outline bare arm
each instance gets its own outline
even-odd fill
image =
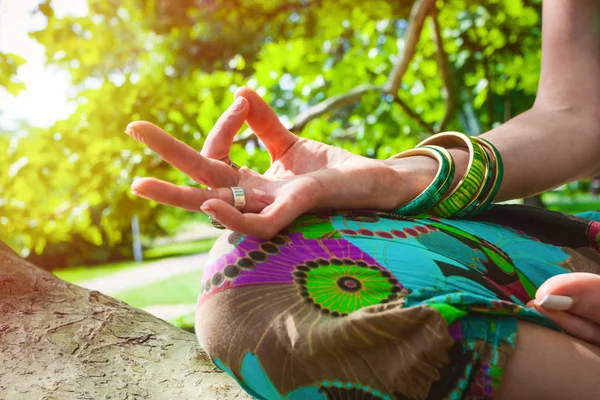
[[[543,24],[542,68],[538,92],[534,106],[528,111],[500,126],[482,135],[493,143],[502,154],[505,167],[505,176],[498,198],[505,199],[529,196],[572,181],[589,177],[600,172],[600,0],[544,0],[543,5]],[[408,184],[425,187],[436,169],[434,161],[419,156],[404,159],[387,161],[397,170],[410,173]],[[459,173],[465,170],[468,157],[464,151],[452,150]],[[429,179],[420,179],[427,173]]]
[[[537,98],[534,107],[529,111],[501,126],[483,135],[495,144],[503,156],[506,174],[500,197],[511,198],[534,194],[568,182],[592,176],[600,170],[600,0],[545,0],[543,4],[542,37],[542,68]]]

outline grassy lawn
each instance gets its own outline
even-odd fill
[[[74,283],[78,283],[115,273],[130,268],[140,267],[147,263],[163,258],[190,255],[209,251],[216,239],[211,238],[196,241],[181,243],[177,243],[144,250],[144,261],[141,263],[130,261],[94,266],[77,267],[51,271],[58,277],[68,282]]]
[[[196,303],[200,287],[201,272],[197,271],[193,271],[179,275],[157,282],[125,291],[113,296],[137,308],[142,308],[159,304],[191,304]]]
[[[144,258],[154,260],[167,257],[190,255],[193,254],[208,252],[214,244],[215,239],[211,238],[196,241],[180,243],[175,243],[167,245],[148,249],[144,251]]]
[[[570,198],[560,194],[550,192],[542,195],[542,199],[550,210],[573,214],[594,210],[600,210],[600,197],[589,194],[579,194]]]

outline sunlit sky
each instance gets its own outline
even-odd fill
[[[39,13],[33,14],[41,0],[0,0],[0,51],[14,53],[24,58],[29,62],[18,69],[18,77],[28,87],[16,97],[7,94],[4,90],[0,88],[0,127],[14,127],[19,120],[25,120],[29,123],[38,126],[48,126],[57,120],[65,118],[73,111],[74,105],[68,103],[69,96],[73,94],[70,84],[69,74],[56,68],[45,66],[45,60],[44,47],[28,36],[28,32],[42,29],[46,23],[45,17]],[[87,15],[87,0],[52,0],[52,5],[58,17],[68,14],[73,15]]]

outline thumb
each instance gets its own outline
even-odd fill
[[[555,276],[549,279],[538,289],[535,300],[531,304],[540,312],[552,320],[568,333],[585,341],[595,344],[600,346],[600,275],[588,273],[568,273]]]
[[[271,157],[272,161],[276,160],[282,156],[298,139],[295,135],[285,128],[271,107],[261,98],[259,94],[247,87],[241,87],[235,91],[235,98],[240,96],[244,97],[249,103],[249,112],[247,118],[247,123],[266,147]]]
[[[594,314],[600,314],[600,275],[589,273],[568,273],[554,276],[545,281],[537,290],[535,302],[539,306],[560,311],[567,311],[585,317],[591,316]],[[600,322],[600,315],[597,315],[596,319]]]

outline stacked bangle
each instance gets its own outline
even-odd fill
[[[394,213],[405,215],[416,215],[434,206],[442,198],[449,188],[454,178],[455,169],[453,159],[447,150],[438,146],[424,146],[416,148],[410,149],[390,158],[402,158],[421,155],[431,157],[438,161],[439,167],[436,175],[431,184],[420,194],[408,203],[394,211]]]
[[[480,145],[488,150],[494,156],[490,158],[491,162],[490,162],[493,173],[489,181],[488,191],[484,193],[476,208],[468,215],[472,216],[488,210],[499,191],[503,178],[504,171],[502,159],[499,152],[494,145],[485,139],[478,137],[473,137]]]
[[[414,148],[401,153],[391,158],[402,158],[411,156],[422,155],[434,158],[439,162],[438,172],[430,185],[420,194],[410,202],[394,211],[396,213],[406,215],[429,214],[444,218],[472,216],[488,210],[498,193],[501,185],[504,173],[502,160],[499,151],[488,141],[479,137],[473,137],[457,132],[445,132],[433,136],[423,141]],[[447,148],[465,147],[469,152],[469,161],[464,175],[454,189],[449,190],[454,178],[455,168],[453,159]]]
[[[477,201],[484,190],[490,174],[489,161],[487,153],[478,142],[471,137],[461,133],[455,132],[447,132],[435,135],[421,142],[417,147],[421,147],[427,145],[440,145],[445,148],[454,147],[466,147],[469,151],[469,160],[466,173],[455,188],[443,196],[440,201],[428,210],[427,213],[446,218],[453,216],[461,212]]]
[[[482,203],[484,199],[491,193],[490,189],[492,188],[494,182],[493,182],[497,169],[495,167],[496,161],[496,157],[490,157],[490,155],[487,151],[487,143],[484,143],[484,140],[476,137],[471,138],[476,142],[483,148],[486,153],[488,160],[488,169],[487,174],[482,190],[478,196],[473,198],[473,201],[463,209],[452,216],[458,218],[473,215],[473,213]]]

